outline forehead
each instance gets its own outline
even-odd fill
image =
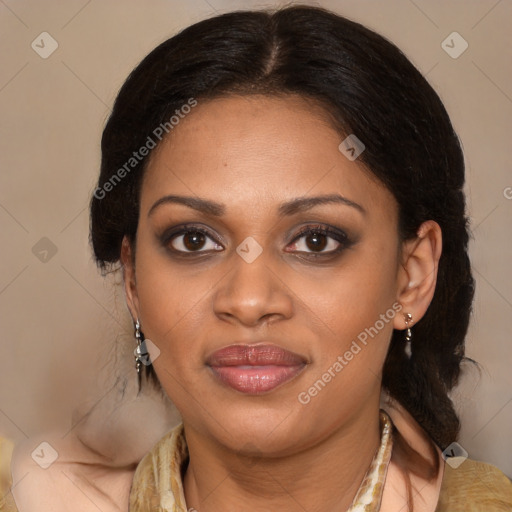
[[[357,161],[350,161],[338,148],[345,137],[336,130],[325,111],[318,105],[298,96],[276,97],[254,95],[228,97],[201,102],[188,114],[184,116],[152,154],[144,179],[141,208],[148,210],[159,195],[177,193],[207,197],[237,208],[246,208],[250,205],[280,202],[293,197],[338,192],[350,198],[356,197],[365,202],[389,201],[391,193]]]

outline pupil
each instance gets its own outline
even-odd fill
[[[311,240],[316,240],[312,243],[307,243],[309,249],[315,250],[318,249],[322,250],[326,246],[325,235],[324,235],[320,233],[316,233],[307,237],[306,241]],[[320,241],[319,242],[319,238],[324,240]]]
[[[203,233],[197,232],[192,232],[184,236],[184,245],[190,250],[195,250],[201,247],[204,242],[205,235]]]

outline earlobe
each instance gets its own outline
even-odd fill
[[[123,278],[127,305],[134,320],[139,317],[139,307],[136,284],[134,259],[133,257],[131,245],[126,235],[125,235],[122,241],[120,258],[122,266]]]
[[[417,231],[417,237],[404,243],[403,247],[401,268],[399,272],[399,285],[397,301],[403,306],[403,311],[412,316],[412,322],[417,323],[425,314],[433,298],[437,281],[438,265],[442,250],[442,234],[440,226],[434,221],[430,220],[423,223]],[[398,314],[395,318],[395,329],[402,329],[406,328],[404,317]]]

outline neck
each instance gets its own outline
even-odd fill
[[[196,431],[184,422],[190,461],[184,477],[184,491],[188,510],[193,508],[200,512],[235,512],[248,511],[255,512],[281,509],[290,512],[301,512],[305,510],[319,512],[344,511],[348,509],[371,462],[380,444],[379,414],[377,408],[371,416],[365,414],[347,426],[334,430],[310,447],[286,457],[267,457],[257,458],[243,457],[238,453],[218,444]]]

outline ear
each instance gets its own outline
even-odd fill
[[[136,285],[134,258],[133,249],[126,235],[123,238],[121,248],[121,259],[125,292],[127,305],[134,320],[139,317],[139,304]]]
[[[417,237],[404,243],[402,247],[401,260],[401,267],[398,274],[398,291],[397,300],[402,305],[404,314],[410,313],[412,317],[409,327],[419,321],[425,314],[433,298],[436,286],[439,260],[442,252],[442,232],[440,226],[434,221],[430,220],[421,224],[417,232]],[[396,315],[394,319],[394,329],[403,329],[407,328],[403,315]]]

